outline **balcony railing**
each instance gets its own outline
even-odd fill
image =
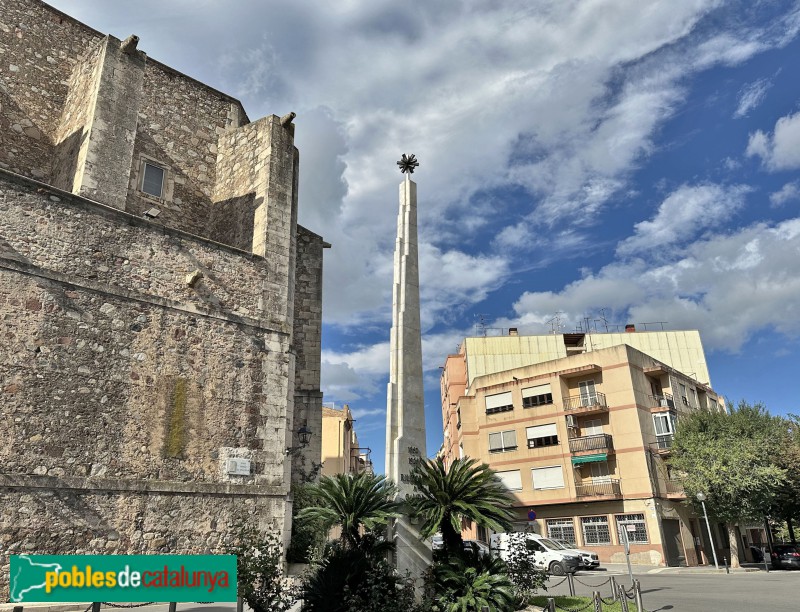
[[[678,494],[680,495],[685,494],[683,482],[679,480],[675,479],[666,479],[664,489],[667,494]]]
[[[565,399],[563,403],[565,411],[574,412],[584,412],[607,411],[608,409],[604,393],[596,392],[590,395],[586,395],[572,396]]]
[[[675,410],[675,405],[674,400],[672,395],[668,393],[665,393],[660,395],[652,395],[648,396],[650,403],[651,407],[659,407],[666,408],[671,410]]]
[[[577,497],[595,497],[600,496],[613,497],[617,497],[621,496],[620,480],[616,479],[611,479],[606,482],[598,482],[576,483],[576,493]]]
[[[661,435],[656,435],[656,441],[652,447],[659,451],[667,451],[671,449],[673,444],[674,434],[663,434]]]
[[[569,438],[570,451],[573,453],[590,452],[608,452],[613,450],[613,442],[611,434],[598,434],[583,437]]]

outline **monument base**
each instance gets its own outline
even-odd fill
[[[421,594],[423,575],[432,563],[432,550],[429,542],[420,539],[419,534],[415,527],[409,523],[407,516],[402,516],[394,520],[390,528],[396,545],[394,555],[396,567],[399,575],[403,576],[407,574],[414,580],[417,593]]]

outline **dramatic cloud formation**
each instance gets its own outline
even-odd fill
[[[784,185],[779,191],[770,194],[770,201],[773,206],[780,206],[790,201],[800,199],[800,181],[795,181]]]
[[[617,252],[622,255],[628,255],[638,252],[657,249],[676,243],[689,241],[706,229],[714,227],[727,220],[744,205],[746,195],[751,189],[743,184],[728,187],[711,184],[694,186],[683,185],[667,197],[662,203],[653,219],[636,224],[634,235],[623,241],[618,247]]]
[[[741,118],[747,116],[751,110],[758,106],[764,99],[768,90],[773,85],[769,79],[760,79],[745,86],[740,92],[739,100],[737,108],[733,115],[734,118]]]
[[[792,115],[781,117],[775,124],[774,132],[770,134],[759,130],[751,134],[746,151],[747,156],[759,156],[767,168],[772,171],[790,170],[800,168],[800,112]]]
[[[702,329],[706,349],[737,351],[756,331],[771,328],[792,335],[800,334],[800,277],[795,271],[800,254],[800,217],[774,225],[758,224],[735,232],[694,243],[668,263],[653,268],[641,260],[612,264],[569,285],[559,292],[531,292],[523,294],[514,306],[520,328],[530,323],[537,324],[554,312],[562,310],[566,319],[575,322],[580,321],[585,314],[603,306],[631,321],[667,321],[671,328]]]

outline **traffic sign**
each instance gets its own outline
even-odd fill
[[[528,520],[531,521],[535,520],[536,518],[536,512],[532,509],[528,511]]]

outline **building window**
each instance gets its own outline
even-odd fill
[[[543,468],[535,468],[531,470],[533,483],[533,489],[538,490],[564,488],[563,470],[561,466],[552,466]]]
[[[507,392],[486,396],[485,400],[486,404],[486,414],[492,414],[507,411],[512,411],[513,407],[512,392]]]
[[[582,517],[581,521],[585,545],[611,545],[611,540],[608,519],[606,516],[598,516],[594,517]]]
[[[163,188],[165,173],[165,169],[156,165],[144,161],[143,167],[141,191],[150,195],[161,198],[163,194]]]
[[[491,433],[489,435],[489,451],[493,453],[498,452],[505,452],[517,449],[516,432],[515,430],[509,430],[507,431]]]
[[[591,406],[597,404],[597,394],[594,380],[589,380],[587,381],[583,381],[579,383],[579,387],[582,406]]]
[[[565,541],[572,545],[576,545],[576,537],[573,519],[547,519],[546,522],[547,533],[549,538],[553,539]]]
[[[460,406],[457,410],[457,425],[456,423],[457,429],[459,429],[461,428],[461,415]]]
[[[656,435],[660,436],[674,434],[675,428],[675,416],[671,413],[668,412],[664,413],[657,413],[653,415],[654,428]]]
[[[623,545],[625,536],[623,530],[627,533],[629,543],[648,543],[647,531],[646,528],[644,514],[626,514],[622,515],[615,515],[618,533],[619,543]],[[634,526],[635,530],[631,530],[627,527],[631,525]]]
[[[558,445],[557,428],[555,423],[530,427],[526,428],[526,433],[528,448],[536,448],[555,445]]]
[[[682,401],[685,406],[688,406],[689,404],[686,385],[682,383],[679,383],[681,393],[681,397]]]
[[[522,490],[521,475],[520,470],[511,470],[509,471],[502,471],[496,472],[496,475],[503,485],[509,490]]]
[[[543,405],[552,404],[553,400],[551,387],[550,383],[522,389],[523,407],[528,408]]]

